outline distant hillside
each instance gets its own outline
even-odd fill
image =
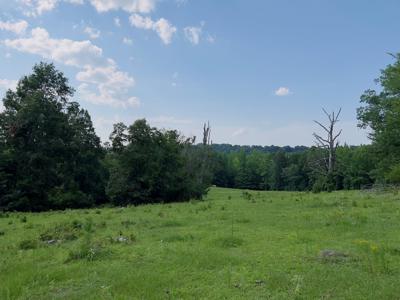
[[[238,152],[243,151],[246,153],[250,153],[252,151],[256,150],[263,153],[275,153],[281,150],[287,153],[294,153],[303,152],[310,148],[309,147],[303,146],[297,146],[293,147],[289,146],[283,146],[283,147],[271,145],[272,146],[263,146],[255,145],[251,146],[245,145],[218,144],[211,144],[212,148],[217,152],[226,153]]]

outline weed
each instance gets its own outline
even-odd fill
[[[363,260],[368,270],[372,273],[391,273],[389,262],[387,256],[388,252],[391,250],[384,246],[374,242],[365,240],[356,240],[354,243],[358,246],[362,254]]]
[[[101,242],[92,242],[91,237],[88,233],[84,239],[84,240],[80,242],[76,248],[69,251],[68,256],[65,262],[67,263],[72,261],[79,260],[84,260],[91,261],[98,260],[110,254],[110,251],[105,249]]]
[[[94,232],[93,223],[92,219],[91,218],[87,218],[85,223],[83,225],[83,229],[88,233],[92,233]]]

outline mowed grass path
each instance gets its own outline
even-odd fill
[[[0,299],[400,299],[400,196],[395,193],[376,194],[356,191],[317,194],[289,192],[257,192],[212,188],[205,201],[121,208],[110,208],[38,213],[18,213],[2,214],[0,220]]]

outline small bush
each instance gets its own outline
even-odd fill
[[[38,243],[37,240],[30,239],[32,240],[24,240],[20,242],[18,246],[20,250],[24,250],[35,249],[38,247]]]
[[[56,240],[59,241],[67,241],[76,240],[78,237],[80,233],[81,228],[83,228],[83,225],[79,222],[75,220],[70,223],[67,223],[59,224],[52,228],[47,229],[45,232],[41,233],[39,239],[42,241]]]
[[[27,221],[27,217],[25,216],[21,216],[23,217],[19,220],[23,223],[26,223]]]
[[[242,198],[249,201],[253,200],[253,195],[247,191],[243,191],[242,194]]]

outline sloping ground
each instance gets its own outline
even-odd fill
[[[0,299],[228,299],[398,299],[400,291],[400,197],[396,194],[374,194],[356,191],[323,194],[276,192],[246,192],[235,190],[213,188],[204,202],[197,202],[122,208],[112,208],[31,214],[13,213],[0,215]]]

